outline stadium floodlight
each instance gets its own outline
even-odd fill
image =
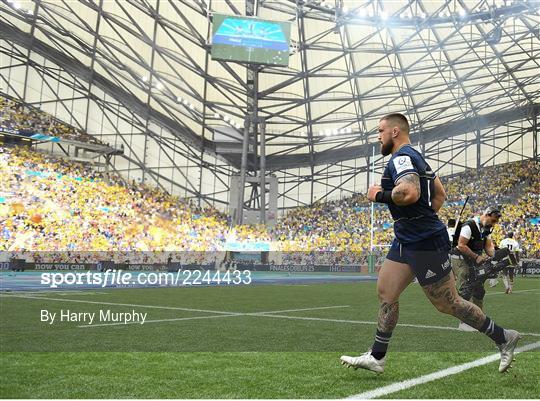
[[[338,135],[338,133],[339,133],[337,129],[334,129],[333,131],[333,135]]]
[[[464,8],[460,8],[459,10],[459,14],[461,17],[465,17],[467,14],[466,10]]]
[[[347,127],[346,131],[348,134],[352,133],[352,128],[351,127]]]
[[[158,90],[162,90],[163,88],[163,83],[162,85],[159,81],[156,86]]]
[[[214,116],[214,118],[218,119],[222,118],[221,117],[219,113],[215,113]]]
[[[192,111],[194,109],[194,105],[190,103],[189,106],[189,107]]]
[[[148,78],[147,76],[142,76],[142,78],[143,82],[147,82]]]
[[[326,129],[325,131],[325,135],[327,136],[331,136],[331,131],[330,129]]]
[[[13,6],[15,9],[19,9],[21,8],[21,4],[19,2],[15,2],[14,1]]]
[[[422,19],[426,19],[427,18],[427,14],[424,12],[423,11],[420,15],[420,16]]]

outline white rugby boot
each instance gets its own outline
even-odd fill
[[[458,329],[461,331],[472,332],[477,331],[476,329],[469,325],[463,322],[460,322]]]
[[[504,330],[506,342],[496,346],[500,349],[501,358],[499,368],[499,372],[502,373],[508,370],[513,360],[514,351],[518,341],[522,338],[519,332],[512,330]]]
[[[365,353],[361,355],[356,357],[348,356],[341,356],[340,360],[342,365],[356,369],[360,368],[372,371],[378,373],[383,373],[385,364],[385,357],[379,360],[371,355],[371,349]]]

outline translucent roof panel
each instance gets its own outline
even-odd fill
[[[389,112],[400,112],[409,116],[414,133],[440,126],[538,103],[540,96],[540,66],[539,3],[531,1],[381,1],[277,0],[257,1],[178,0],[74,1],[42,0],[4,2],[0,5],[2,26],[12,28],[11,35],[22,40],[28,35],[64,55],[84,74],[83,67],[110,82],[112,96],[136,99],[151,109],[152,118],[157,124],[178,129],[180,136],[195,138],[205,136],[201,146],[210,152],[215,152],[214,139],[223,137],[217,129],[225,127],[241,135],[245,119],[249,117],[251,89],[246,64],[212,60],[210,55],[212,22],[214,14],[245,15],[256,2],[254,11],[260,18],[291,22],[290,66],[258,66],[258,116],[266,120],[269,168],[287,168],[288,159],[279,156],[317,154],[364,144],[373,139],[378,119]],[[229,160],[237,168],[238,157]],[[308,163],[317,164],[315,157]]]

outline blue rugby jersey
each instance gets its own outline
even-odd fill
[[[396,239],[401,243],[406,244],[424,240],[443,230],[446,236],[446,227],[439,219],[437,215],[431,206],[431,200],[434,194],[435,188],[434,180],[435,174],[430,167],[421,154],[409,144],[401,147],[390,159],[384,171],[381,181],[381,185],[384,190],[392,190],[396,185],[397,180],[407,174],[415,174],[419,176],[420,182],[421,194],[419,199],[416,203],[406,206],[399,206],[392,204],[387,205],[394,220],[394,231]]]

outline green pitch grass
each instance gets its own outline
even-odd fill
[[[438,313],[429,303],[418,285],[411,285],[400,299],[400,323],[394,333],[384,375],[341,367],[338,361],[340,354],[361,354],[371,346],[378,307],[374,283],[298,285],[102,290],[95,292],[31,293],[32,298],[21,298],[24,294],[5,294],[0,296],[0,398],[341,398],[472,361],[498,351],[484,335],[451,330],[457,326],[455,319]],[[499,374],[495,362],[406,390],[386,395],[385,398],[535,398],[539,395],[540,353],[532,351],[517,355],[512,370],[506,374]],[[502,295],[502,285],[488,291],[484,309],[497,323],[527,333],[519,345],[540,341],[540,280],[517,277],[514,295]],[[101,310],[148,313],[146,324],[85,327],[83,322],[56,322],[52,325],[40,321],[41,310],[59,313],[63,309],[78,312],[97,313]]]

